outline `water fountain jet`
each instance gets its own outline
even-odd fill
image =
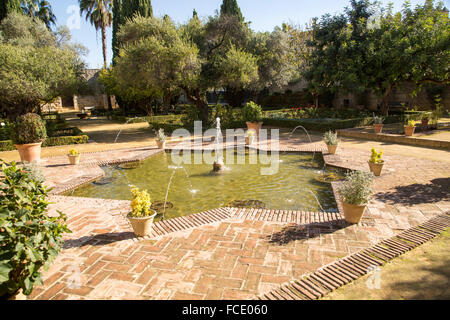
[[[222,172],[225,168],[222,151],[222,145],[221,147],[223,137],[221,127],[221,119],[217,117],[216,121],[216,125],[217,123],[216,130],[215,149],[216,159],[213,165],[213,172]]]

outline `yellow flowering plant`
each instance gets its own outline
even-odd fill
[[[74,156],[78,156],[79,154],[79,153],[76,149],[72,149],[69,151],[69,155]]]
[[[131,203],[132,212],[131,212],[130,216],[136,218],[141,218],[148,217],[154,214],[154,210],[151,210],[151,205],[152,205],[150,196],[147,190],[140,191],[137,187],[133,186],[131,189],[133,196]]]
[[[383,152],[381,149],[380,152],[377,152],[375,148],[372,148],[371,152],[371,157],[369,161],[376,164],[384,163],[384,162],[383,158],[382,160]]]

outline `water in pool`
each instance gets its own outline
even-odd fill
[[[261,168],[267,168],[271,165],[260,163],[250,164],[248,150],[244,153],[233,152],[234,164],[230,164],[225,157],[226,170],[219,174],[212,173],[212,164],[185,164],[181,166],[174,166],[171,153],[160,153],[142,162],[135,168],[125,168],[126,166],[112,166],[104,167],[105,178],[99,181],[80,188],[70,193],[71,196],[124,200],[131,200],[130,185],[134,185],[142,189],[147,189],[151,196],[154,207],[159,213],[163,212],[167,188],[172,176],[172,180],[167,199],[168,203],[166,207],[165,219],[186,215],[225,206],[246,206],[271,209],[300,210],[307,211],[336,211],[336,203],[330,184],[322,181],[325,173],[322,169],[323,165],[319,160],[313,160],[313,154],[279,154],[279,168],[276,174],[270,175],[261,175]],[[238,164],[237,156],[244,157],[246,164]]]

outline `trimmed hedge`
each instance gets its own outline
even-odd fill
[[[89,138],[87,135],[82,135],[80,136],[72,136],[54,137],[50,137],[45,140],[42,145],[44,147],[60,146],[78,144],[84,144],[88,142]],[[0,151],[11,151],[16,149],[12,141],[11,140],[7,140],[5,141],[0,141]]]
[[[81,135],[79,136],[70,136],[54,137],[50,137],[45,140],[42,147],[60,146],[76,144],[84,144],[88,143],[89,137],[86,135]]]
[[[308,130],[319,131],[323,131],[343,129],[353,128],[357,127],[366,126],[372,124],[372,117],[368,117],[366,118],[348,119],[344,120],[338,119],[293,119],[269,118],[263,119],[265,125],[275,126],[282,127],[290,128],[294,128],[298,126],[302,126]],[[404,118],[403,116],[387,116],[384,121],[385,124],[402,122]]]
[[[3,141],[0,141],[0,151],[11,151],[16,149],[11,140],[7,140]]]
[[[153,129],[157,131],[163,128],[166,134],[170,134],[171,133],[177,129],[182,129],[186,127],[182,124],[178,124],[159,122],[148,122],[151,129]]]
[[[113,120],[118,121],[122,123],[133,123],[154,122],[175,123],[181,121],[183,114],[178,114],[180,115],[171,115],[151,116],[135,117],[135,118],[117,115],[113,115],[112,118]]]

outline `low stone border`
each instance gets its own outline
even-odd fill
[[[343,130],[337,130],[339,136],[346,137],[358,138],[368,140],[378,141],[383,142],[387,142],[425,147],[438,148],[450,150],[450,141],[423,139],[415,137],[408,137],[400,135],[390,134],[381,133],[381,134],[362,132],[356,129],[347,129]]]
[[[307,275],[300,280],[291,282],[280,286],[280,287],[256,298],[260,300],[316,300],[337,289],[371,272],[371,268],[382,266],[397,257],[419,246],[441,234],[444,230],[450,227],[450,211],[445,214],[436,216],[430,219],[426,222],[405,231],[389,239],[385,239],[376,245],[334,262],[317,270],[315,273]]]

